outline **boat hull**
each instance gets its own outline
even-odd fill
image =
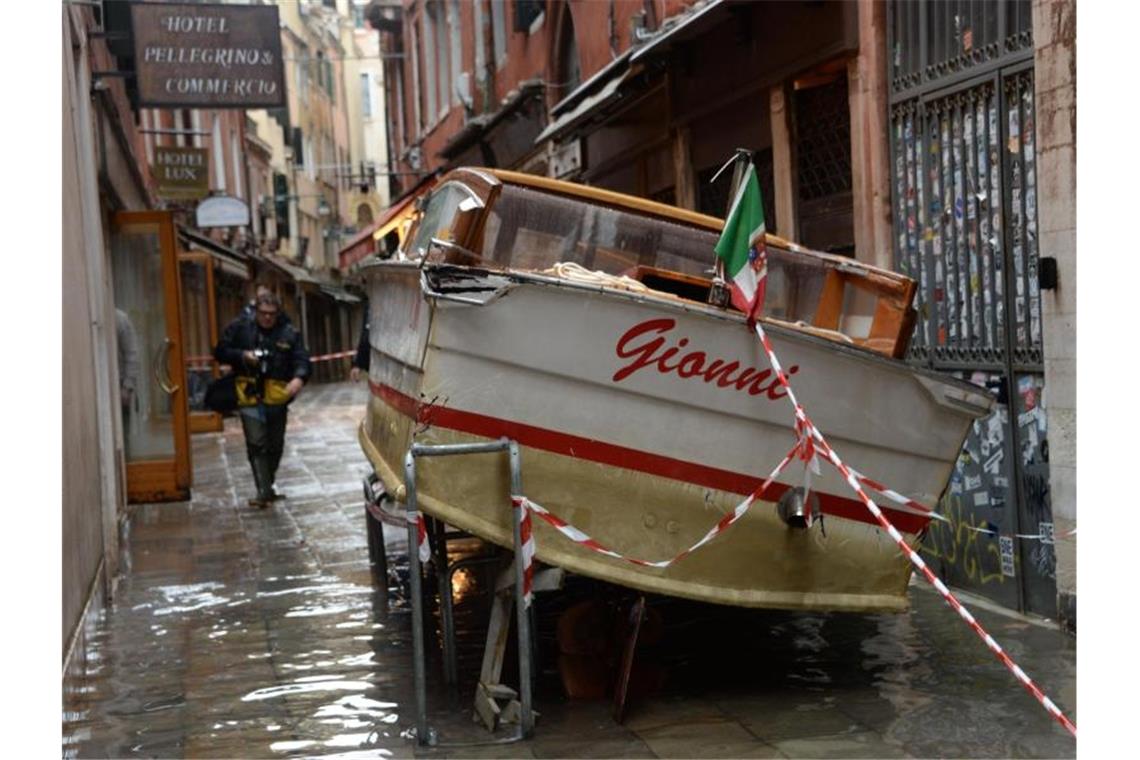
[[[360,430],[361,445],[390,494],[403,495],[403,459],[410,444],[466,443],[508,436],[521,444],[524,494],[624,557],[666,560],[694,543],[757,486],[793,445],[792,413],[754,335],[730,315],[672,300],[577,286],[529,275],[485,277],[481,291],[465,279],[461,289],[478,297],[425,294],[418,268],[391,264],[369,271],[373,313],[369,408]],[[768,497],[717,539],[667,568],[648,568],[608,557],[571,542],[542,521],[535,521],[536,557],[545,563],[640,590],[739,606],[864,611],[905,610],[910,565],[830,466],[812,479],[825,519],[810,530],[791,528],[780,519],[772,502],[787,488],[804,484],[803,466],[792,464]],[[932,504],[940,494],[970,423],[989,405],[986,397],[890,360],[773,326],[772,341],[806,410],[847,463],[921,503]],[[423,511],[496,544],[512,546],[507,458],[478,455],[421,460],[417,465],[417,501]],[[886,511],[913,546],[929,520],[925,515]]]

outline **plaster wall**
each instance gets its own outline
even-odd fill
[[[1037,156],[1039,176],[1038,214],[1039,234],[1039,256],[1056,258],[1058,271],[1057,289],[1041,291],[1044,332],[1046,405],[1050,452],[1050,487],[1056,534],[1061,535],[1076,527],[1077,487],[1076,452],[1076,274],[1076,4],[1074,0],[1033,0],[1033,18]],[[1061,618],[1069,626],[1075,628],[1076,565],[1076,536],[1058,539],[1056,580]]]
[[[92,128],[77,99],[84,96],[77,80],[82,54],[73,55],[73,34],[67,12],[63,22],[62,219],[76,221],[63,224],[62,303],[62,533],[62,637],[64,658],[73,634],[81,622],[80,617],[102,561],[104,550],[99,502],[89,496],[101,492],[99,451],[98,410],[94,381],[95,353],[91,340],[87,253],[83,225],[86,205],[97,201],[81,176],[81,162],[91,157],[80,145],[80,130]]]

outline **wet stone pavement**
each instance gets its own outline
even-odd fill
[[[657,634],[638,655],[638,662],[662,677],[656,692],[632,695],[624,725],[613,722],[609,700],[570,700],[563,694],[553,633],[558,612],[583,598],[606,599],[618,608],[630,594],[579,579],[536,600],[536,708],[541,714],[532,740],[512,744],[419,748],[407,737],[415,723],[405,541],[400,527],[384,526],[390,566],[389,584],[374,583],[368,560],[360,481],[369,469],[356,443],[356,429],[367,395],[364,385],[337,384],[308,388],[291,413],[278,487],[289,497],[268,510],[255,512],[245,504],[254,489],[237,420],[227,420],[224,433],[193,436],[194,486],[190,502],[139,506],[131,515],[123,546],[124,569],[113,600],[89,631],[81,674],[64,680],[62,739],[63,757],[749,757],[1075,757],[1075,743],[1020,686],[934,593],[912,583],[912,610],[904,615],[805,614],[728,609],[658,598],[649,603]],[[428,643],[429,721],[447,743],[485,742],[492,737],[470,718],[489,605],[489,570],[474,568],[455,575],[460,684],[453,692],[442,687],[437,647]],[[966,602],[981,622],[1072,719],[1076,720],[1076,642],[1050,625]],[[503,682],[514,684],[512,641]]]

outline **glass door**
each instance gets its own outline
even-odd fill
[[[212,357],[213,348],[218,339],[218,335],[213,258],[207,254],[198,252],[183,252],[178,255],[181,295],[182,324],[185,348],[185,377],[189,410],[190,433],[221,431],[223,427],[221,415],[206,408],[204,401],[207,384],[219,374],[216,361]]]
[[[129,502],[175,501],[188,498],[191,479],[186,385],[180,368],[184,366],[175,239],[171,212],[121,212],[114,215],[111,242],[112,271],[119,350],[120,395]]]

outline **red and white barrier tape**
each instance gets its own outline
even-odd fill
[[[431,550],[427,535],[426,522],[422,513],[418,512],[408,512],[406,515],[407,523],[416,525],[417,533],[417,551],[421,564],[428,564],[431,559]]]
[[[794,410],[797,442],[764,483],[722,519],[698,542],[671,559],[656,562],[626,557],[608,548],[519,493],[511,497],[521,533],[525,604],[529,605],[532,600],[534,543],[530,516],[532,512],[569,539],[598,553],[642,566],[663,568],[681,559],[722,533],[743,516],[793,458],[800,458],[805,463],[805,489],[810,487],[810,472],[819,470],[815,459],[821,455],[837,468],[880,525],[896,543],[900,550],[1008,669],[1054,718],[1075,737],[1076,727],[1011,658],[931,570],[863,489],[864,485],[899,503],[934,517],[940,517],[928,508],[858,473],[847,466],[829,444],[798,402],[767,336],[760,323],[756,322],[753,326]]]
[[[535,547],[529,510],[524,503],[525,499],[520,501],[512,495],[513,512],[519,524],[521,551],[521,560],[523,564],[523,594],[525,607],[530,607],[533,599],[533,580],[534,574],[533,561],[535,553]]]
[[[184,360],[188,370],[197,371],[210,370],[213,365],[214,357],[206,355],[201,356],[189,356]],[[356,354],[356,350],[348,350],[339,352],[314,356],[309,357],[309,361],[313,363],[333,360],[353,356]]]
[[[641,566],[659,568],[665,568],[682,559],[712,540],[741,519],[770,486],[782,470],[795,458],[800,446],[798,442],[762,484],[750,494],[731,511],[727,513],[697,542],[670,559],[655,561],[625,556],[607,547],[523,495],[511,495],[512,503],[518,514],[517,518],[526,528],[526,535],[523,539],[524,549],[524,577],[530,577],[532,570],[534,547],[529,518],[531,512],[572,541],[600,554]]]
[[[356,355],[356,350],[348,350],[339,352],[309,357],[310,362],[316,362],[327,361]]]
[[[880,524],[895,541],[902,552],[974,631],[997,657],[1053,717],[1075,737],[1077,728],[1036,685],[1022,669],[1016,665],[995,640],[984,630],[973,616],[934,574],[918,554],[907,544],[902,536],[865,492],[854,474],[843,462],[807,416],[802,406],[798,403],[761,324],[757,322],[754,327],[782,386],[786,389],[788,400],[794,405],[796,417],[815,441],[822,454],[842,473],[849,485]]]

